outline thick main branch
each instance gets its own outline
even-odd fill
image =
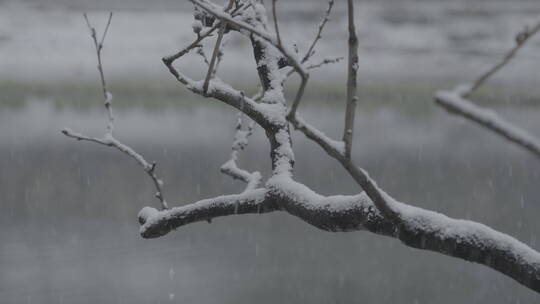
[[[398,227],[390,220],[385,218],[365,193],[353,196],[321,196],[304,185],[282,176],[270,180],[267,185],[267,189],[259,189],[236,195],[222,196],[197,202],[193,204],[162,211],[147,207],[140,211],[141,235],[146,238],[158,237],[185,225],[228,215],[266,213],[281,210],[293,215],[314,226],[325,231],[336,232],[366,230],[377,234],[396,238],[406,245],[414,248],[432,251],[473,262],[485,265],[506,275],[540,293],[540,254],[526,245],[507,235],[481,224],[466,220],[453,219],[439,213],[395,202],[403,212],[403,223]]]

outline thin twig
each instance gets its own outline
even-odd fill
[[[216,23],[213,27],[202,33],[197,33],[197,38],[193,42],[183,49],[172,55],[166,56],[162,58],[163,63],[164,63],[170,72],[179,81],[185,85],[187,85],[188,82],[183,75],[180,74],[179,71],[174,68],[173,64],[176,60],[185,55],[195,48],[200,47],[202,41],[213,34],[217,29],[221,27],[222,21]],[[250,5],[243,6],[240,2],[232,11],[230,16],[235,16],[243,10],[247,9]]]
[[[204,62],[207,66],[210,66],[210,63],[207,56],[206,55],[202,46],[198,46],[197,49],[196,54],[200,55]]]
[[[345,58],[341,56],[337,57],[327,57],[320,61],[316,63],[308,64],[307,66],[305,63],[305,69],[307,70],[311,70],[319,68],[325,65],[337,63],[338,63]],[[285,79],[284,77],[284,81],[286,80],[295,73],[295,69],[292,69],[287,72]]]
[[[110,12],[106,26],[103,33],[102,37],[100,41],[100,46],[103,46],[104,41],[108,32],[111,22],[113,16],[113,12]]]
[[[91,34],[92,39],[96,50],[97,59],[98,63],[97,68],[99,72],[102,88],[104,100],[104,104],[108,113],[108,117],[107,132],[112,135],[114,127],[114,118],[112,108],[112,95],[107,91],[107,87],[104,75],[103,67],[102,62],[102,55],[103,44],[107,34],[113,15],[110,11],[106,26],[101,36],[100,43],[98,40],[96,30],[91,24],[86,13],[83,14]]]
[[[162,209],[168,209],[168,206],[163,195],[163,182],[158,177],[155,173],[156,163],[150,163],[144,159],[144,157],[136,152],[135,150],[116,139],[110,134],[106,134],[103,138],[99,138],[91,137],[75,132],[65,127],[62,131],[63,134],[71,138],[81,141],[87,141],[97,143],[109,147],[113,147],[126,154],[135,160],[144,170],[149,176],[151,178],[156,189],[155,197],[159,199]]]
[[[314,40],[308,49],[308,50],[301,61],[301,63],[306,63],[309,59],[314,53],[315,48],[318,42],[322,37],[322,32],[324,28],[329,20],[329,16],[331,12],[334,5],[334,0],[330,0],[329,2],[328,0],[328,7],[326,11],[323,19],[320,24],[319,24],[317,33],[314,39]]]
[[[325,58],[321,61],[320,62],[308,65],[308,66],[305,68],[309,70],[318,68],[324,65],[337,63],[344,59],[344,57],[328,57],[326,58]]]
[[[277,42],[279,46],[280,45],[282,44],[281,39],[279,28],[278,19],[277,21],[276,4],[277,0],[272,0],[272,12],[274,25],[277,38]]]
[[[221,47],[221,43],[227,27],[227,22],[221,22],[216,43],[215,44],[212,56],[204,82],[203,89],[203,95],[206,95],[208,91],[208,88],[211,77],[215,74],[214,68],[215,68],[217,58]],[[229,0],[229,4],[225,11],[228,12],[232,7],[234,3],[234,0]]]
[[[216,63],[217,58],[221,42],[223,38],[226,27],[226,23],[224,22],[223,21],[219,30],[218,36],[213,52],[206,76],[204,81],[203,90],[203,95],[207,95],[209,83],[211,78],[214,73],[214,67]]]
[[[499,63],[498,63],[488,70],[478,78],[477,78],[466,92],[463,92],[463,97],[468,97],[488,80],[492,76],[496,73],[511,61],[522,47],[523,47],[530,38],[540,31],[540,20],[531,28],[527,27],[522,31],[516,35],[515,40],[515,46],[508,51]]]
[[[155,173],[156,164],[147,162],[143,156],[127,145],[114,138],[113,134],[114,124],[114,118],[112,110],[112,94],[108,92],[104,75],[101,54],[106,36],[112,19],[113,14],[111,11],[105,29],[98,43],[98,40],[95,28],[91,24],[88,18],[87,14],[83,14],[89,29],[96,49],[98,65],[98,70],[100,75],[103,93],[105,101],[104,104],[108,113],[109,119],[107,126],[107,131],[103,138],[90,137],[79,133],[74,132],[68,128],[63,128],[62,133],[67,136],[82,141],[88,141],[115,148],[126,154],[135,160],[151,178],[156,189],[156,197],[160,202],[161,209],[168,209],[168,205],[163,194],[163,183],[161,179],[159,179]]]
[[[288,116],[292,118],[295,117],[299,104],[303,96],[308,79],[308,74],[302,75],[304,74],[300,74],[301,78],[301,83],[298,90],[292,105],[289,113]]]
[[[172,55],[164,57],[162,60],[168,64],[172,64],[174,61],[190,52],[193,49],[199,46],[200,46],[201,41],[210,36],[211,36],[214,31],[219,28],[221,23],[218,23],[203,33],[199,33],[194,41],[189,45],[183,49]]]
[[[216,75],[220,65],[223,60],[224,56],[224,49],[227,44],[229,40],[224,40],[223,42],[222,40],[221,46],[218,51],[218,52],[215,65],[214,68],[213,74],[211,78],[214,78]]]

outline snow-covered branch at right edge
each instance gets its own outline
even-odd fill
[[[460,85],[451,90],[441,90],[435,93],[435,102],[444,108],[450,113],[459,115],[501,136],[527,150],[540,159],[540,138],[509,122],[500,117],[495,111],[478,106],[469,100],[469,97],[479,88],[492,76],[499,71],[513,59],[521,48],[536,34],[540,31],[540,19],[533,26],[527,27],[516,35],[514,47],[510,49],[502,59],[502,60],[489,69],[474,81],[470,84]]]
[[[435,98],[437,103],[451,113],[464,117],[484,127],[531,152],[536,156],[540,158],[540,139],[527,131],[507,121],[499,116],[495,111],[481,107],[475,104],[463,97],[459,88],[452,91],[440,91],[436,93]]]

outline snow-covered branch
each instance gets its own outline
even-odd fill
[[[534,154],[535,156],[540,157],[540,138],[535,136],[519,127],[503,119],[493,110],[480,107],[476,105],[468,99],[472,94],[492,76],[499,71],[513,59],[521,48],[525,45],[528,40],[540,31],[540,19],[533,27],[527,27],[515,36],[515,46],[508,51],[502,60],[489,69],[478,78],[470,84],[459,85],[452,90],[442,90],[435,93],[435,102],[444,108],[449,112],[464,117],[518,145]]]
[[[232,147],[231,158],[220,167],[221,172],[235,179],[245,182],[247,185],[244,191],[249,191],[258,187],[261,182],[262,178],[261,174],[257,171],[251,173],[238,167],[237,163],[238,159],[238,154],[246,148],[248,144],[248,137],[252,134],[253,126],[251,122],[246,130],[243,129],[242,113],[239,113],[237,121],[236,130]]]
[[[266,189],[255,189],[235,195],[220,196],[215,198],[202,200],[195,203],[160,211],[154,208],[148,207],[143,208],[139,213],[138,218],[141,225],[140,232],[141,236],[145,238],[155,238],[165,235],[171,231],[185,225],[197,222],[206,221],[210,222],[214,218],[233,215],[266,213],[277,210],[271,201],[266,199]]]
[[[440,91],[436,93],[435,98],[436,102],[451,113],[459,115],[472,121],[484,127],[531,152],[536,156],[540,158],[540,139],[523,129],[501,118],[495,111],[481,107],[462,97],[458,90],[451,91]]]
[[[309,65],[305,68],[309,70],[318,68],[328,64],[332,64],[337,63],[344,59],[343,57],[339,56],[335,56],[331,57],[327,57],[316,63],[309,64]]]
[[[192,223],[211,220],[218,217],[243,214],[259,214],[277,211],[286,212],[324,231],[337,232],[366,231],[398,239],[404,244],[414,248],[436,252],[484,265],[500,272],[512,278],[535,291],[540,292],[540,254],[531,248],[508,235],[494,230],[484,225],[466,220],[453,219],[439,213],[403,204],[390,198],[400,211],[402,223],[398,226],[384,216],[365,193],[352,196],[341,195],[333,196],[322,196],[300,183],[281,175],[270,179],[266,189],[256,189],[237,195],[222,196],[162,211],[147,207],[138,214],[141,225],[141,235],[146,238],[153,238],[162,236],[173,230]]]
[[[291,118],[291,122],[296,129],[302,132],[305,136],[314,141],[322,147],[327,153],[335,158],[345,158],[345,145],[343,141],[337,141],[332,139],[322,132],[316,128],[305,121],[298,114],[295,118]]]

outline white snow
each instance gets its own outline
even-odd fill
[[[464,98],[463,98],[461,94],[468,91],[467,86],[459,86],[456,90],[450,91],[440,91],[436,93],[436,101],[451,112],[456,112],[478,123],[523,146],[537,154],[540,155],[540,138],[539,138],[509,122],[500,117],[496,112],[490,109],[486,109],[476,105]]]

